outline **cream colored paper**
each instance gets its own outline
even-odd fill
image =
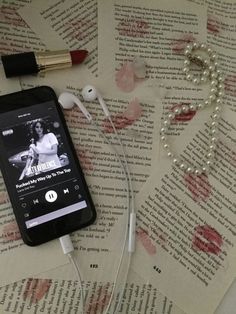
[[[21,1],[17,0],[9,1],[11,0],[1,0],[0,25],[1,29],[0,50],[0,54],[7,54],[19,52],[32,51],[37,51],[45,48],[39,38],[31,29],[24,20],[23,20],[17,10],[25,5],[30,3],[30,0]]]
[[[45,279],[34,278],[23,280],[7,286],[0,289],[0,303],[5,312],[3,313],[11,313],[15,312],[24,314],[55,313],[68,313],[72,312],[81,313],[81,297],[79,284],[76,280],[46,279],[53,276],[51,271],[44,274]],[[129,276],[126,288],[119,312],[125,314],[133,312],[139,314],[144,313],[148,310],[150,314],[185,314],[179,309],[173,303],[160,293],[156,288],[144,283],[142,278],[136,273],[132,271]],[[108,304],[111,290],[111,282],[105,280],[97,282],[93,280],[87,280],[84,282],[85,302],[85,312],[90,314],[103,312]],[[117,301],[112,303],[109,313],[114,313],[115,308]],[[113,300],[118,300],[117,294]]]
[[[18,11],[23,18],[38,35],[45,44],[49,50],[70,49],[68,50],[86,49],[89,51],[89,55],[86,59],[84,65],[76,66],[80,68],[79,72],[72,71],[69,76],[84,75],[96,76],[97,72],[97,2],[94,0],[87,1],[83,0],[79,2],[75,0],[63,1],[59,0],[49,1],[44,0],[42,1],[31,1],[33,2]]]
[[[236,91],[235,86],[236,76],[235,78],[236,67],[235,44],[236,37],[235,26],[236,28],[235,19],[235,14],[236,4],[234,0],[228,1],[221,0],[216,2],[217,1],[211,1],[205,0],[200,3],[207,5],[208,10],[207,19],[207,43],[217,52],[219,65],[222,71],[224,76],[225,90],[225,101],[224,105],[227,106],[235,113],[235,103]],[[199,2],[193,0],[191,2]]]
[[[162,84],[169,90],[174,89],[183,91],[190,89],[184,78],[181,70],[183,63],[183,48],[187,42],[194,39],[198,41],[205,41],[206,37],[206,9],[196,5],[187,3],[186,1],[128,1],[98,1],[98,34],[99,76],[105,80],[109,81],[110,89],[117,93],[125,93],[125,88],[116,83],[120,80],[117,75],[126,62],[132,63],[135,58],[141,58],[146,64],[146,80],[134,78],[135,82],[135,88],[129,93],[133,95],[145,95],[149,100],[160,96]],[[191,86],[190,90],[194,90]]]
[[[235,272],[235,180],[235,150],[236,130],[234,120],[229,110],[224,110],[220,125],[220,138],[216,156],[215,166],[210,175],[197,177],[186,175],[176,167],[172,167],[170,161],[162,155],[165,160],[162,164],[162,173],[154,173],[147,183],[137,196],[136,201],[138,205],[138,220],[137,231],[140,235],[140,244],[133,260],[134,270],[139,271],[140,275],[146,278],[170,298],[187,313],[213,313],[220,301],[223,297],[234,278]],[[200,111],[195,119],[199,120],[198,126],[194,128],[194,124],[189,124],[183,133],[172,144],[183,157],[192,159],[196,162],[203,160],[202,153],[207,149],[208,128],[204,120],[211,109]]]

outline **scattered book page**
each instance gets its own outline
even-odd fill
[[[195,2],[207,6],[207,42],[217,53],[219,66],[223,73],[224,77],[225,91],[224,106],[229,107],[235,114],[236,110],[236,101],[235,103],[236,91],[235,85],[236,79],[236,61],[235,48],[236,34],[235,30],[236,26],[235,20],[236,14],[236,4],[234,0],[226,1],[222,0],[218,1],[212,1],[208,0],[202,1],[189,0],[189,2]]]
[[[230,110],[225,109],[220,121],[219,132],[219,141],[217,148],[214,167],[209,175],[196,176],[187,174],[171,164],[171,160],[163,155],[162,168],[159,174],[155,172],[137,196],[136,201],[138,213],[137,234],[139,244],[133,260],[134,270],[139,271],[140,275],[148,280],[176,303],[182,309],[187,313],[213,313],[235,277],[235,207],[235,151],[236,129],[233,117]],[[175,151],[184,159],[192,159],[196,162],[201,162],[208,144],[209,132],[209,126],[205,120],[205,116],[211,109],[199,111],[196,118],[200,121],[198,125],[190,124],[181,135],[172,142]]]
[[[0,289],[0,303],[3,309],[8,313],[14,312],[28,314],[33,313],[37,314],[42,313],[69,313],[81,311],[81,293],[80,286],[77,280],[47,279],[53,277],[53,273],[58,274],[64,269],[58,268],[56,273],[55,270],[42,274],[42,278],[29,278],[4,287]],[[142,278],[135,272],[131,271],[128,278],[123,297],[120,304],[119,313],[127,314],[133,312],[139,314],[143,313],[148,309],[149,313],[162,314],[185,314],[173,302],[163,295],[154,287],[150,284],[145,284]],[[85,313],[104,313],[108,304],[111,293],[112,283],[105,280],[101,281],[89,280],[86,279],[83,283],[84,287],[85,303]],[[120,295],[116,294],[109,310],[109,314],[113,313],[118,304],[119,296]]]
[[[115,92],[126,93],[139,96],[139,94],[144,95],[148,99],[160,96],[161,88],[163,85],[168,89],[172,89],[191,90],[185,80],[184,75],[181,71],[183,64],[183,51],[187,43],[195,41],[206,42],[206,8],[183,1],[176,1],[172,2],[151,0],[145,2],[137,0],[133,1],[113,1],[105,0],[98,2],[98,49],[99,77],[107,81],[111,90]],[[141,63],[141,59],[146,66],[146,74],[143,78]]]

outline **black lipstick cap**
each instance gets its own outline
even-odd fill
[[[17,76],[25,75],[29,74],[38,73],[39,71],[38,64],[37,66],[35,55],[33,52],[28,52],[24,53],[1,56],[2,62],[4,68],[5,74],[7,78]]]

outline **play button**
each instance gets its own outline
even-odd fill
[[[55,201],[56,201],[57,197],[57,193],[53,190],[48,191],[45,195],[45,197],[46,201],[51,203]]]

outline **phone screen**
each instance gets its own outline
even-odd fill
[[[15,213],[22,228],[28,230],[36,229],[40,230],[40,226],[46,225],[50,227],[50,222],[56,221],[67,222],[63,217],[66,219],[73,213],[72,220],[76,218],[75,214],[81,211],[86,212],[87,209],[91,210],[91,200],[88,196],[88,192],[85,187],[84,179],[81,176],[81,170],[68,142],[68,137],[54,101],[49,101],[25,107],[12,111],[0,114],[0,142],[1,156],[8,189]],[[76,223],[73,228],[76,229]]]

